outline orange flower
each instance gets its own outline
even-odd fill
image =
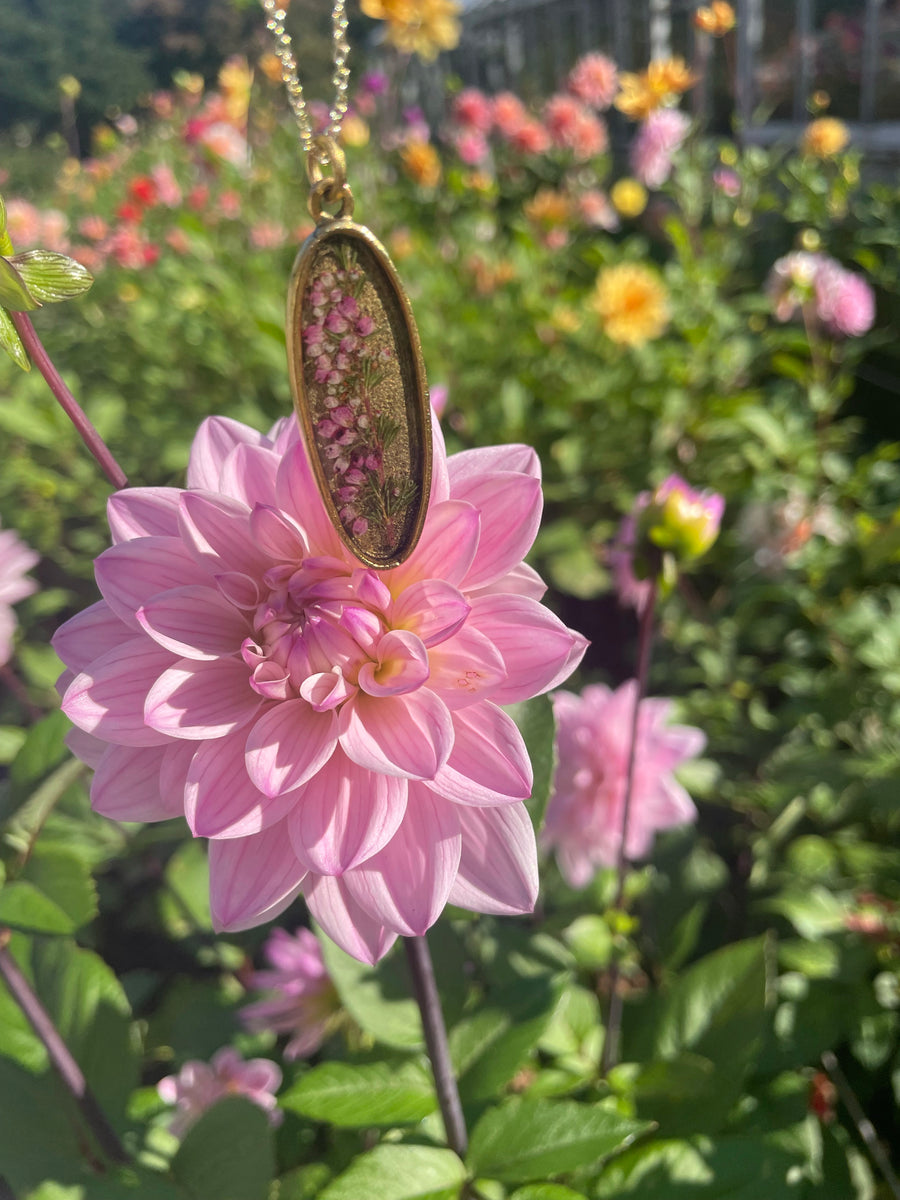
[[[830,117],[820,117],[810,122],[804,131],[801,147],[804,154],[818,158],[828,158],[833,157],[845,149],[849,142],[850,136],[847,126],[840,120]]]
[[[731,5],[723,0],[714,0],[710,7],[701,7],[696,10],[693,18],[695,27],[699,30],[715,37],[722,37],[733,29],[736,23],[735,12]]]
[[[601,319],[603,330],[612,341],[625,345],[636,346],[659,336],[668,324],[669,317],[668,296],[665,286],[655,272],[638,263],[623,263],[603,269],[598,277],[592,304]]]
[[[615,100],[615,107],[632,120],[645,120],[653,112],[674,97],[690,89],[697,81],[697,77],[689,68],[683,58],[677,57],[652,61],[642,74],[624,73],[620,75],[620,91]]]
[[[525,215],[531,222],[546,228],[567,225],[571,215],[571,204],[569,198],[564,194],[549,188],[541,188],[523,207]]]
[[[387,36],[389,41],[403,53],[414,53],[428,61],[433,60],[441,50],[452,50],[458,44],[460,33],[459,16],[460,6],[457,0],[361,0],[362,11],[371,18],[387,21]]]
[[[650,88],[646,75],[625,72],[619,76],[620,90],[614,102],[616,108],[632,120],[644,120],[660,106],[662,98]]]
[[[282,84],[282,68],[280,60],[277,55],[271,52],[267,52],[262,55],[258,61],[258,67],[269,81],[275,84]]]
[[[422,187],[433,188],[440,183],[442,172],[440,160],[436,151],[430,143],[418,140],[410,140],[401,151],[401,157],[405,171],[410,178]]]
[[[647,68],[646,75],[649,88],[662,98],[684,93],[697,82],[697,76],[691,71],[682,57],[676,56],[671,58],[652,61]]]

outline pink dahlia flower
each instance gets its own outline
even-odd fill
[[[497,129],[503,137],[509,139],[513,138],[520,128],[530,120],[529,114],[521,100],[513,92],[501,92],[493,99],[492,106],[493,121]]]
[[[276,1093],[282,1081],[282,1073],[278,1066],[269,1060],[260,1058],[245,1061],[237,1050],[226,1047],[217,1051],[208,1064],[198,1060],[191,1060],[185,1063],[178,1074],[161,1079],[157,1085],[158,1094],[164,1102],[176,1105],[178,1110],[170,1125],[171,1132],[181,1138],[201,1115],[218,1101],[230,1095],[242,1095],[268,1112],[271,1124],[279,1125],[283,1115],[277,1108]]]
[[[310,929],[300,928],[292,935],[277,927],[269,937],[263,951],[271,969],[255,972],[249,981],[252,988],[272,992],[270,997],[245,1006],[241,1011],[242,1021],[253,1031],[269,1030],[292,1035],[285,1050],[285,1058],[293,1059],[309,1056],[317,1050],[329,1033],[339,1006],[337,994],[328,975],[318,941]]]
[[[689,116],[676,109],[658,109],[650,114],[639,130],[631,148],[630,159],[634,174],[647,188],[657,188],[667,181],[672,171],[673,156],[683,143],[691,124]]]
[[[0,530],[0,667],[8,661],[12,653],[13,637],[17,622],[12,606],[38,589],[36,583],[26,577],[26,572],[33,568],[39,560],[39,556],[17,537],[13,530]]]
[[[493,125],[493,105],[491,99],[477,88],[469,88],[462,91],[453,102],[451,110],[453,119],[462,129],[479,133],[483,135],[489,132]]]
[[[361,566],[341,543],[326,515],[295,419],[284,419],[266,436],[225,417],[205,420],[193,442],[187,488],[132,488],[109,498],[112,545],[94,566],[103,599],[61,627],[53,643],[70,670],[62,679],[64,710],[79,728],[73,749],[96,769],[91,796],[96,810],[115,819],[153,821],[184,813],[194,835],[210,838],[210,903],[216,928],[234,931],[263,923],[284,910],[301,889],[318,924],[350,954],[372,963],[401,935],[422,935],[448,901],[486,913],[530,912],[538,889],[532,825],[523,803],[533,783],[528,755],[517,727],[501,707],[557,687],[580,660],[587,642],[539,604],[545,585],[522,560],[536,535],[542,504],[538,460],[526,445],[469,450],[447,459],[436,422],[431,504],[418,547],[402,566],[379,572]]]
[[[641,492],[636,499],[633,512],[624,517],[621,522],[615,538],[606,553],[606,560],[612,572],[614,586],[621,606],[634,608],[638,615],[642,614],[649,598],[652,584],[650,580],[638,578],[635,572],[634,562],[637,525],[637,515],[650,501],[650,492]]]
[[[615,61],[600,53],[589,53],[580,58],[570,72],[567,83],[569,91],[584,103],[598,110],[605,110],[610,107],[618,91],[618,74]]]
[[[622,823],[636,681],[629,680],[614,691],[603,685],[587,686],[580,696],[562,690],[553,696],[559,761],[542,837],[542,846],[555,851],[559,868],[570,887],[585,887],[599,868],[615,866],[622,840]],[[628,859],[640,859],[650,851],[655,832],[694,820],[697,812],[685,789],[675,779],[672,772],[680,763],[699,754],[705,745],[705,735],[695,727],[667,725],[672,701],[646,698],[641,704],[638,724],[636,765],[625,847]]]
[[[829,332],[835,335],[851,337],[860,336],[872,327],[875,317],[875,301],[872,289],[863,277],[842,267],[839,263],[830,258],[824,258],[816,274],[814,288],[817,314]]]

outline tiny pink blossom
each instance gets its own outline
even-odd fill
[[[0,666],[4,665],[11,657],[13,637],[17,622],[12,606],[37,590],[37,584],[25,575],[39,562],[39,556],[22,541],[12,529],[0,530]]]
[[[494,122],[493,107],[490,99],[478,89],[469,88],[462,91],[453,101],[451,112],[454,122],[465,130],[472,131],[484,135],[490,131]]]
[[[220,1100],[231,1095],[243,1096],[267,1111],[271,1125],[279,1125],[284,1116],[277,1108],[276,1093],[282,1081],[282,1072],[276,1064],[267,1059],[258,1058],[245,1061],[237,1050],[227,1046],[216,1052],[208,1064],[198,1060],[190,1060],[184,1064],[178,1074],[161,1079],[157,1085],[158,1094],[163,1101],[176,1106],[177,1111],[170,1125],[171,1132],[181,1138],[200,1116]]]
[[[252,988],[271,992],[271,997],[250,1004],[241,1010],[241,1018],[248,1028],[255,1031],[265,1030],[292,1035],[285,1050],[285,1056],[288,1060],[309,1056],[317,1050],[332,1028],[339,1006],[337,994],[328,975],[318,941],[310,930],[301,927],[292,935],[277,927],[269,937],[262,951],[271,968],[255,972],[249,981]]]
[[[526,445],[469,450],[447,459],[436,420],[430,508],[419,543],[402,566],[378,572],[362,566],[342,543],[328,517],[297,422],[285,417],[266,436],[227,418],[211,417],[200,426],[191,454],[186,488],[131,488],[110,497],[108,508],[113,544],[94,564],[103,599],[61,627],[53,643],[69,669],[60,681],[64,710],[79,728],[76,752],[96,767],[91,800],[97,811],[118,820],[153,821],[184,814],[193,834],[210,840],[210,900],[217,929],[237,930],[264,923],[284,911],[301,889],[315,921],[350,954],[369,963],[381,958],[398,935],[422,935],[449,902],[493,914],[530,912],[537,892],[535,837],[523,802],[531,791],[531,767],[518,727],[501,707],[558,687],[581,658],[587,643],[539,603],[545,585],[522,561],[537,532],[542,502],[538,459]],[[355,451],[331,444],[336,475],[360,469]]]
[[[578,60],[569,75],[567,83],[568,90],[584,103],[595,109],[602,111],[610,107],[618,91],[618,74],[616,65],[613,60],[600,53],[593,52],[585,55]]]
[[[741,181],[739,175],[729,168],[719,167],[713,173],[713,183],[716,189],[729,198],[736,198],[741,192]]]
[[[635,176],[648,188],[659,188],[671,175],[673,156],[683,143],[691,124],[690,118],[679,110],[662,108],[652,112],[641,126],[631,147],[630,160]]]
[[[622,842],[622,826],[636,681],[631,679],[614,691],[603,685],[587,686],[580,696],[562,690],[552,697],[557,724],[558,764],[542,837],[543,848],[555,850],[557,862],[566,881],[574,888],[584,887],[601,867],[615,866]],[[686,790],[674,779],[673,770],[681,763],[700,754],[706,742],[703,732],[693,727],[667,724],[672,705],[668,699],[643,699],[639,712],[635,770],[625,848],[628,859],[640,859],[650,852],[655,832],[694,820],[697,812]]]

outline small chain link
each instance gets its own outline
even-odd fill
[[[275,39],[275,53],[279,59],[290,105],[300,132],[300,140],[304,153],[308,156],[314,152],[314,134],[293,51],[292,37],[285,30],[286,13],[277,0],[260,0],[268,19],[267,27]],[[327,137],[337,139],[348,107],[347,92],[350,72],[346,62],[349,52],[349,44],[346,37],[348,22],[345,12],[346,0],[334,0],[332,12],[332,39],[334,70],[332,79],[335,95],[334,103],[329,114],[329,123],[325,131]]]

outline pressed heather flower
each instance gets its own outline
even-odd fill
[[[4,665],[11,657],[13,637],[17,622],[12,606],[37,590],[37,584],[25,575],[39,562],[39,556],[22,541],[13,530],[0,530],[0,666]]]
[[[278,1109],[275,1094],[281,1083],[283,1073],[275,1063],[261,1058],[245,1061],[236,1049],[226,1047],[216,1052],[208,1064],[198,1060],[191,1060],[185,1063],[178,1074],[161,1079],[157,1085],[158,1094],[163,1101],[176,1106],[177,1112],[170,1125],[171,1132],[181,1138],[201,1115],[218,1101],[230,1095],[242,1095],[266,1111],[272,1125],[279,1125],[283,1115]]]
[[[605,333],[612,341],[631,346],[637,346],[659,336],[669,321],[668,293],[656,272],[638,263],[623,263],[602,269],[599,275],[592,303],[599,316]]]
[[[538,888],[533,833],[523,801],[531,792],[531,769],[522,738],[503,706],[557,687],[577,665],[587,643],[538,603],[545,585],[522,561],[538,529],[541,500],[538,458],[524,445],[471,450],[447,459],[436,422],[431,503],[420,542],[402,566],[379,572],[361,566],[339,540],[326,514],[296,420],[284,419],[266,437],[232,420],[212,417],[202,424],[192,448],[187,488],[132,488],[110,497],[109,515],[114,544],[95,563],[103,599],[59,629],[53,644],[70,670],[61,681],[64,709],[79,729],[73,749],[95,768],[93,807],[114,819],[148,821],[184,814],[194,835],[210,838],[210,903],[217,929],[235,930],[261,924],[282,912],[301,889],[318,924],[349,953],[370,963],[383,955],[398,935],[422,935],[449,902],[490,913],[530,912]]]
[[[613,60],[600,53],[590,53],[580,58],[570,72],[567,82],[568,90],[584,103],[595,109],[602,111],[608,109],[612,103],[618,88],[618,75],[616,65]]]
[[[661,109],[650,114],[641,127],[632,145],[630,156],[632,168],[638,179],[648,188],[658,188],[669,179],[672,169],[674,155],[683,143],[691,123],[688,116],[676,109]]]
[[[241,1011],[241,1019],[253,1031],[270,1030],[276,1033],[290,1033],[291,1037],[285,1049],[285,1058],[293,1059],[309,1056],[316,1051],[328,1035],[340,1006],[337,994],[327,972],[318,941],[310,930],[301,927],[292,935],[277,927],[270,935],[263,949],[270,968],[255,972],[250,980],[250,988],[271,992],[270,997],[245,1006]]]
[[[615,866],[622,841],[622,823],[636,681],[631,679],[614,691],[603,685],[587,686],[580,696],[563,690],[552,697],[557,724],[558,763],[542,836],[542,847],[554,850],[560,870],[570,887],[583,888],[601,867]],[[674,779],[673,770],[681,763],[701,753],[706,741],[703,732],[693,727],[667,724],[673,703],[668,700],[651,698],[641,701],[638,722],[635,769],[625,850],[628,859],[639,859],[649,854],[656,832],[694,820],[697,812],[686,790]]]

